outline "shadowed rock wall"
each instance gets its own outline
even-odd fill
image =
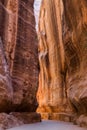
[[[38,86],[38,50],[37,37],[35,29],[35,21],[33,9],[33,0],[28,0],[26,1],[22,0],[19,1],[18,12],[18,16],[17,31],[16,44],[15,48],[15,52],[13,64],[12,75],[13,82],[14,96],[14,105],[18,106],[17,111],[19,108],[19,111],[35,111],[38,105],[36,99],[36,94]]]
[[[38,105],[36,98],[36,94],[38,86],[38,48],[37,37],[35,29],[35,23],[34,12],[33,8],[34,0],[8,0],[0,0],[0,38],[1,36],[0,45],[0,112],[8,112],[6,113],[15,112],[35,112]],[[32,113],[30,116],[30,120],[24,122],[31,122],[40,121],[40,115],[34,113],[32,117]],[[23,116],[21,118],[24,116],[20,114],[19,115],[15,117]],[[2,120],[2,113],[1,116],[0,120]],[[16,113],[12,115],[17,115]],[[33,117],[35,117],[36,116],[35,120]],[[23,115],[27,115],[27,113]],[[26,120],[28,119],[26,116]],[[15,124],[16,126],[16,123],[12,123]]]

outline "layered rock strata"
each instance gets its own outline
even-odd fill
[[[34,12],[33,8],[34,0],[18,0],[20,1],[14,0],[0,0],[0,38],[1,36],[0,45],[0,112],[4,112],[8,113],[13,112],[29,112],[30,115],[30,123],[33,122],[32,114],[30,114],[32,112],[34,112],[33,117],[35,116],[38,117],[34,119],[34,123],[36,121],[40,121],[40,115],[36,114],[35,112],[38,105],[36,98],[36,94],[38,86],[38,50],[37,37],[35,29],[35,23]],[[22,113],[18,115],[22,118]],[[27,118],[25,118],[25,122],[27,122]],[[10,115],[8,115],[9,117],[10,119]],[[1,120],[0,121],[2,124]]]
[[[72,115],[72,113],[76,114],[76,116],[74,119],[75,123],[82,125],[87,125],[86,119],[87,111],[87,85],[86,87],[87,81],[87,66],[86,68],[87,63],[86,58],[87,60],[87,51],[86,47],[87,39],[87,25],[87,4],[86,0],[78,1],[80,0],[43,0],[41,9],[40,13],[39,26],[39,31],[38,35],[39,39],[39,59],[40,67],[39,84],[39,88],[37,96],[39,103],[39,107],[37,111],[41,112],[43,116],[50,119],[50,115],[51,115],[51,119],[55,117],[55,116],[52,117],[52,113],[54,116],[57,113],[62,114],[63,116],[68,113]]]

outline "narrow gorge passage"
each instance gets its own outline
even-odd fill
[[[0,0],[0,130],[87,130],[87,0]],[[34,20],[36,16],[36,21]]]
[[[35,16],[36,26],[37,33],[38,33],[38,29],[39,17],[41,4],[42,0],[35,0],[34,3],[34,12]]]
[[[13,129],[7,129],[10,130],[87,130],[86,128],[82,128],[75,125],[72,125],[72,123],[68,123],[62,122],[58,121],[60,122],[56,121],[42,121],[41,123],[37,123],[28,125],[24,125],[19,127],[11,128]]]

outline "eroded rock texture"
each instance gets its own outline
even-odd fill
[[[40,15],[39,32],[39,59],[40,67],[39,84],[39,88],[37,96],[39,102],[39,106],[38,111],[42,112],[41,113],[45,112],[45,114],[48,113],[53,113],[55,114],[53,118],[55,118],[55,115],[60,112],[70,111],[68,105],[67,99],[67,95],[65,83],[66,77],[66,71],[64,50],[62,38],[62,26],[61,17],[63,12],[63,8],[62,1],[58,0],[52,1],[54,0],[44,0],[42,4]],[[48,118],[50,118],[49,116]]]
[[[36,94],[38,86],[38,52],[37,37],[35,29],[35,21],[33,7],[34,0],[0,0],[0,38],[1,36],[0,45],[0,112],[26,112],[35,112],[37,106],[38,106],[36,98]],[[34,121],[34,122],[39,120],[40,122],[40,114],[38,117],[38,114],[34,113],[34,115],[36,114],[37,117]],[[20,114],[20,117],[22,117],[22,114]],[[33,123],[33,120],[29,121]],[[32,119],[32,113],[30,116],[31,116]],[[27,120],[27,119],[28,118],[24,119]]]
[[[39,88],[37,96],[39,102],[39,106],[38,111],[45,114],[42,114],[44,118],[56,118],[56,116],[52,116],[61,112],[68,113],[72,113],[73,111],[77,115],[75,119],[75,121],[78,116],[77,122],[78,124],[83,125],[87,125],[86,119],[87,111],[87,85],[86,87],[87,81],[87,49],[87,4],[86,0],[54,0],[43,0],[43,1],[40,14],[39,29],[39,59],[40,67],[39,84]],[[82,119],[84,119],[83,123]],[[48,116],[46,115],[47,112]],[[53,115],[51,114],[54,113]]]
[[[80,1],[78,0],[68,0],[66,3],[66,0],[63,0],[64,6],[64,12],[63,29],[63,40],[65,52],[67,67],[67,74],[68,74],[67,78],[68,96],[70,101],[72,105],[75,109],[79,117],[79,114],[82,119],[82,116],[80,115],[83,115],[83,119],[85,119],[85,122],[80,120],[80,122],[79,124],[83,125],[87,125],[87,89],[87,1],[85,0]],[[76,7],[77,3],[79,5]],[[79,122],[78,120],[77,122]]]
[[[25,113],[21,112],[23,113],[13,112],[9,114],[3,113],[0,114],[0,127],[1,129],[0,130],[8,129],[9,128],[14,127],[25,124],[34,123],[37,121],[38,122],[40,122],[40,114],[34,113],[34,112],[32,113],[26,112]]]
[[[22,0],[19,1],[18,10],[18,15],[17,36],[15,49],[15,53],[14,57],[12,73],[13,84],[14,94],[14,105],[17,106],[17,111],[35,111],[38,105],[36,99],[36,95],[38,84],[38,52],[37,37],[35,29],[35,22],[33,8],[33,0],[28,0],[26,1]]]

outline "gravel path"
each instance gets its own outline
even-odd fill
[[[41,123],[29,124],[18,127],[12,128],[7,130],[87,130],[87,128],[82,128],[72,124],[73,123],[69,123],[57,121],[42,121]]]

